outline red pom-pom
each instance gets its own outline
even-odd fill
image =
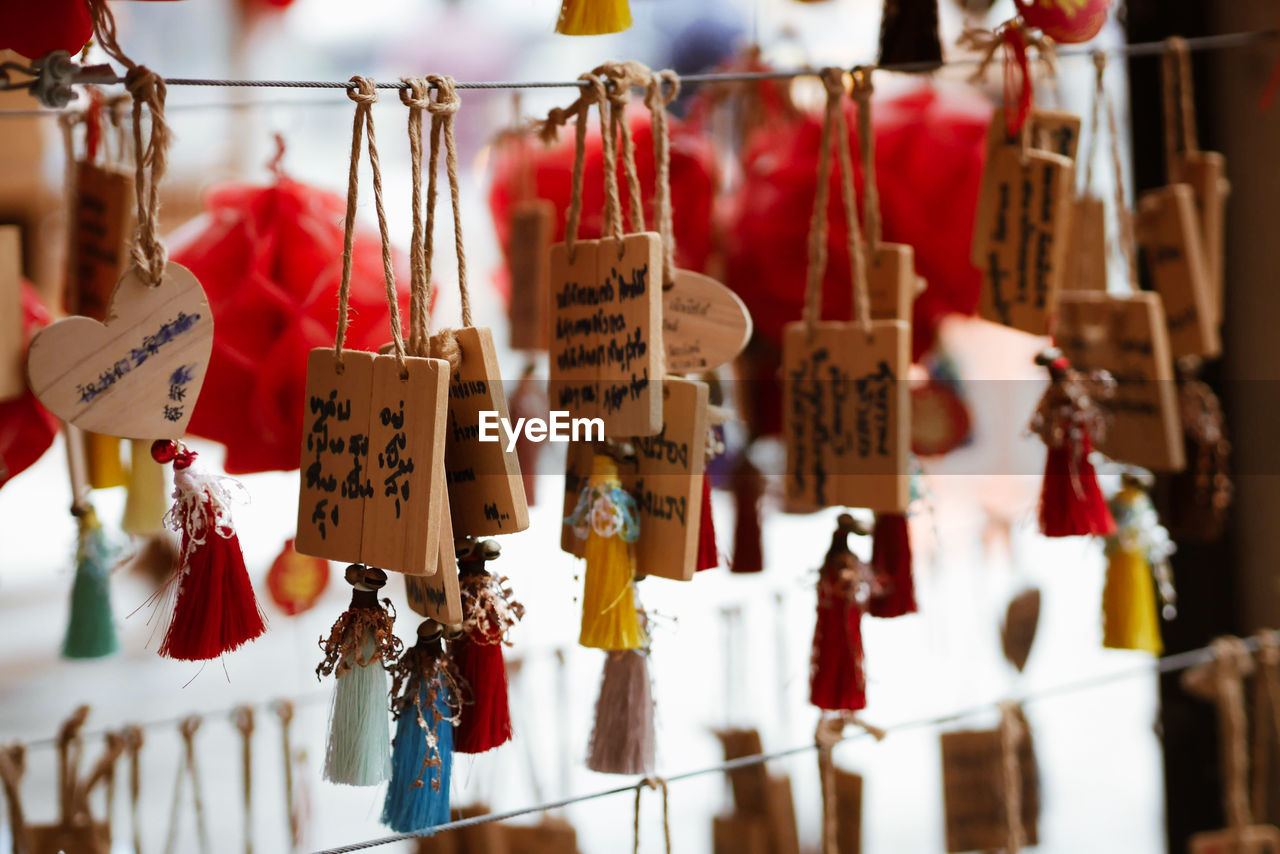
[[[153,460],[162,465],[167,464],[175,460],[178,453],[178,444],[171,440],[156,440],[151,447],[151,453]]]
[[[872,617],[891,618],[917,612],[912,571],[912,555],[908,522],[904,514],[876,514],[874,527],[871,565],[881,587],[881,592],[869,601],[868,612]]]
[[[454,752],[472,754],[486,752],[511,740],[512,730],[509,709],[507,678],[501,643],[464,635],[449,643],[448,649],[461,680],[469,687],[454,736]]]

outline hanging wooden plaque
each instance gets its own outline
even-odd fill
[[[1244,827],[1237,831],[1223,830],[1198,833],[1190,837],[1188,850],[1190,854],[1280,854],[1280,829],[1270,825],[1256,825]]]
[[[24,313],[22,309],[21,233],[18,226],[4,224],[0,229],[0,402],[22,396],[26,389],[26,378],[23,365],[26,348],[24,338]]]
[[[1065,257],[1062,285],[1064,291],[1103,291],[1107,289],[1108,265],[1105,203],[1096,197],[1086,196],[1075,199],[1071,223],[1069,247]]]
[[[1030,143],[1034,148],[1063,156],[1075,163],[1080,140],[1082,123],[1081,117],[1070,112],[1037,109],[1032,111],[1028,119],[1030,138]]]
[[[882,512],[905,512],[909,501],[910,399],[908,383],[910,328],[904,321],[873,321],[867,333],[855,322],[821,322],[810,332],[803,322],[789,323],[784,330],[782,371],[784,438],[787,454],[785,489],[787,509],[795,513],[833,506],[863,507]]]
[[[129,264],[129,239],[134,229],[135,215],[133,179],[128,173],[82,161],[77,164],[75,198],[71,214],[74,218],[68,255],[68,307],[77,314],[100,321],[105,320],[112,292]]]
[[[706,459],[707,413],[709,389],[706,383],[668,377],[663,384],[664,422],[660,431],[652,436],[634,438],[636,465],[623,478],[623,486],[636,500],[639,519],[639,536],[635,544],[636,566],[639,575],[653,575],[683,581],[691,580],[695,574],[701,516],[702,482]]]
[[[1205,268],[1209,283],[1211,315],[1214,323],[1220,324],[1222,320],[1224,289],[1225,208],[1230,185],[1226,175],[1225,158],[1221,153],[1197,151],[1180,154],[1180,176],[1193,190],[1199,222]]]
[[[766,817],[773,843],[773,851],[777,854],[800,854],[799,836],[790,778],[784,775],[768,777],[768,796]]]
[[[181,438],[190,419],[205,375],[213,344],[213,318],[203,289],[190,270],[171,262],[166,265],[160,286],[150,287],[135,268],[126,273],[114,290],[105,323],[81,316],[67,317],[48,326],[33,336],[28,353],[27,373],[33,392],[51,413],[83,430],[131,439]]]
[[[462,619],[458,567],[448,501],[441,501],[438,508],[440,515],[438,522],[439,531],[436,570],[433,574],[426,576],[405,575],[407,601],[414,612],[446,625],[458,624]],[[440,480],[444,477],[441,466]]]
[[[1055,340],[1074,367],[1083,370],[1107,369],[1116,381],[1114,396],[1105,405],[1111,417],[1105,433],[1096,440],[1098,449],[1115,460],[1162,472],[1177,472],[1185,468],[1185,453],[1173,366],[1160,295],[1147,291],[1126,296],[1115,296],[1100,292],[1064,292],[1060,297]]]
[[[881,243],[875,253],[871,254],[867,267],[867,277],[871,317],[875,320],[901,320],[909,322],[912,318],[912,308],[916,292],[917,277],[915,272],[913,247],[903,244]]]
[[[512,212],[507,254],[511,289],[508,314],[510,347],[515,350],[544,351],[548,345],[549,250],[554,232],[554,205],[550,200],[536,199],[516,204]]]
[[[576,831],[574,827],[562,818],[544,816],[538,823],[529,825],[500,824],[505,838],[508,854],[578,854]]]
[[[446,478],[455,536],[486,536],[518,532],[527,528],[529,523],[528,509],[518,458],[514,450],[508,451],[506,434],[499,428],[498,442],[479,441],[479,423],[482,412],[496,412],[500,419],[510,418],[491,330],[481,327],[465,327],[453,331],[460,354],[459,364],[449,378],[448,394],[449,400],[445,447]]]
[[[1005,780],[1002,733],[997,729],[984,731],[959,731],[942,733],[941,743],[945,817],[946,852],[960,852],[1001,850],[1007,847],[1009,826],[1005,803]],[[1039,787],[1032,743],[1029,736],[1023,739],[1017,756],[1021,780],[1022,824],[1026,845],[1037,845],[1037,827],[1039,811]]]
[[[712,370],[734,359],[746,346],[752,334],[753,324],[749,313],[740,297],[722,284],[707,276],[686,270],[676,270],[672,287],[662,291],[663,306],[662,323],[666,371],[674,373],[687,373]]]
[[[30,826],[29,831],[32,846],[32,854],[103,854],[110,854],[110,830],[108,822],[94,822],[86,824],[58,824]]]
[[[582,491],[588,484],[593,468],[595,450],[592,443],[584,442],[570,442],[566,447],[565,493],[562,508],[562,520],[570,518],[576,508]],[[580,558],[584,557],[585,541],[577,536],[570,525],[562,525],[561,540],[561,550]]]
[[[440,504],[447,501],[443,476],[447,404],[449,365],[445,360],[422,357],[405,358],[406,376],[395,356],[376,356],[372,370],[368,464],[373,490],[365,499],[361,552],[361,563],[413,576],[434,574],[438,555]]]
[[[316,348],[308,355],[301,454],[300,489],[295,550],[302,554],[347,563],[361,563],[365,502],[374,490],[369,468],[370,414],[374,353],[345,350],[340,365],[332,348]]]
[[[733,813],[713,817],[713,854],[773,854],[766,820],[758,814]]]
[[[1221,344],[1212,306],[1211,284],[1205,262],[1193,190],[1188,184],[1175,184],[1143,194],[1139,206],[1137,235],[1155,290],[1162,296],[1172,353],[1175,359],[1190,355],[1212,357],[1220,352]]]
[[[1061,282],[1070,227],[1073,163],[1061,155],[1021,146],[1020,140],[1007,138],[1002,111],[996,110],[988,132],[987,158],[975,219],[971,257],[983,280],[978,313],[985,319],[1037,335],[1047,335]]]
[[[863,790],[863,779],[861,775],[839,769],[834,769],[837,818],[837,851],[841,854],[861,854]]]
[[[664,375],[661,324],[661,239],[655,232],[628,235],[622,240],[578,241],[572,262],[564,243],[553,246],[550,253],[551,288],[550,409],[568,410],[574,417],[603,418],[606,436],[654,435],[661,427],[660,381]]]

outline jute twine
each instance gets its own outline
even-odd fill
[[[252,765],[252,737],[255,727],[255,718],[253,706],[241,705],[232,711],[232,721],[242,738],[243,794],[244,817],[243,832],[243,843],[245,854],[253,854]]]
[[[675,240],[671,199],[670,176],[670,147],[667,106],[678,97],[680,90],[680,77],[670,69],[649,73],[644,102],[652,116],[651,124],[654,148],[655,172],[654,220],[662,241],[664,256],[663,270],[664,276],[664,287],[669,288],[674,284],[675,262]]]
[[[1107,57],[1106,52],[1094,51],[1093,56],[1095,71],[1095,87],[1090,116],[1090,143],[1086,159],[1084,184],[1087,192],[1093,188],[1093,171],[1102,132],[1101,115],[1105,113],[1107,133],[1109,137],[1109,155],[1114,173],[1114,188],[1113,203],[1116,211],[1119,241],[1128,273],[1130,290],[1136,293],[1139,289],[1136,256],[1136,243],[1133,215],[1127,200],[1125,185],[1125,176],[1116,117],[1112,102],[1105,86],[1105,76]]]
[[[1191,693],[1214,702],[1217,710],[1220,760],[1223,785],[1223,811],[1230,829],[1236,832],[1252,823],[1251,812],[1247,795],[1248,781],[1247,724],[1244,702],[1244,677],[1253,671],[1253,662],[1243,641],[1234,637],[1222,637],[1210,644],[1214,657],[1212,661],[1183,673],[1182,684]]]
[[[538,135],[545,145],[554,143],[559,129],[571,118],[575,119],[575,149],[570,204],[566,214],[565,241],[569,262],[573,263],[576,257],[576,247],[581,216],[587,125],[591,107],[597,105],[600,112],[602,127],[602,150],[605,162],[605,182],[606,196],[605,209],[606,227],[610,222],[610,209],[616,210],[618,204],[615,160],[612,148],[611,135],[603,132],[607,124],[607,93],[603,79],[595,73],[584,73],[577,78],[590,84],[583,88],[581,95],[568,108],[551,108],[547,117],[538,127]]]
[[[1181,155],[1198,153],[1199,149],[1197,134],[1190,52],[1186,41],[1179,36],[1168,39],[1166,52],[1162,55],[1162,80],[1167,183],[1173,184],[1183,181]]]
[[[837,799],[833,751],[835,746],[845,739],[844,731],[847,726],[852,725],[860,727],[878,741],[883,740],[887,733],[882,729],[866,722],[850,711],[831,714],[824,714],[820,717],[815,733],[822,797],[821,853],[826,854],[838,854],[838,830]]]
[[[668,783],[664,778],[656,776],[649,776],[642,779],[636,788],[633,836],[633,854],[639,854],[640,848],[640,832],[642,795],[645,788],[660,791],[662,799],[663,830],[666,854],[671,854],[672,848],[672,839],[669,818],[669,798]]]
[[[181,803],[186,781],[190,779],[200,851],[204,854],[208,854],[211,850],[209,840],[194,741],[194,737],[202,722],[200,717],[192,715],[182,720],[179,725],[179,732],[183,742],[183,754],[178,769],[170,815],[170,822],[166,839],[165,854],[174,854],[176,847]]]

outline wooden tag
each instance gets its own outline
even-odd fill
[[[876,253],[872,255],[867,267],[868,286],[871,317],[875,320],[911,320],[913,303],[916,293],[916,278],[913,247],[903,244],[881,243]]]
[[[562,520],[570,517],[576,508],[582,489],[586,487],[593,469],[594,449],[592,443],[580,442],[570,442],[566,447],[565,493],[562,508]],[[562,525],[561,538],[561,550],[580,558],[584,557],[585,540],[578,538],[569,525]]]
[[[1075,198],[1071,224],[1069,247],[1065,257],[1062,284],[1063,290],[1082,291],[1103,291],[1107,289],[1108,269],[1106,223],[1106,212],[1103,200],[1093,197]]]
[[[162,284],[153,288],[144,283],[135,269],[125,274],[114,290],[105,324],[84,316],[67,317],[50,325],[32,337],[26,368],[32,390],[51,413],[84,430],[132,439],[181,438],[190,419],[205,376],[213,341],[213,318],[203,289],[188,269],[171,262],[165,268]]]
[[[1021,673],[1024,669],[1032,649],[1037,631],[1041,607],[1041,592],[1035,588],[1029,588],[1015,595],[1009,602],[1004,619],[1001,625],[1001,636],[1002,650],[1006,659]]]
[[[872,321],[869,335],[857,323],[823,322],[816,325],[812,337],[802,321],[784,327],[782,372],[784,435],[787,452],[786,505],[791,512],[815,510],[831,506],[863,507],[882,512],[905,512],[909,501],[910,398],[908,383],[910,329],[904,321]]]
[[[516,350],[546,350],[548,345],[549,249],[554,231],[554,204],[549,200],[537,199],[517,204],[512,211],[507,255],[511,286],[509,313],[510,347]]]
[[[26,378],[23,365],[26,350],[24,336],[24,313],[22,309],[21,230],[16,225],[2,225],[0,229],[0,402],[22,396],[26,389]]]
[[[1004,769],[1001,732],[997,729],[985,731],[960,731],[942,733],[941,740],[947,853],[1006,849],[1008,832],[1004,793]],[[1018,756],[1022,783],[1022,825],[1028,846],[1037,844],[1037,825],[1039,810],[1038,780],[1030,737],[1024,739]]]
[[[1226,177],[1225,157],[1221,153],[1199,151],[1180,154],[1182,178],[1193,190],[1199,222],[1205,268],[1210,284],[1210,306],[1213,322],[1220,324],[1222,320],[1224,293],[1225,208],[1230,185]]]
[[[740,297],[722,284],[707,276],[686,270],[676,270],[672,287],[663,290],[662,330],[667,372],[686,373],[711,370],[733,360],[746,346],[752,334],[753,324],[749,312]]]
[[[1055,340],[1074,367],[1084,370],[1106,369],[1117,380],[1113,398],[1104,404],[1112,417],[1103,436],[1096,438],[1098,449],[1113,459],[1161,472],[1177,472],[1185,468],[1185,451],[1173,369],[1160,294],[1146,292],[1117,297],[1102,292],[1064,292],[1060,297]]]
[[[1140,200],[1137,234],[1154,287],[1162,297],[1173,359],[1194,355],[1210,357],[1220,353],[1221,344],[1212,306],[1211,283],[1205,263],[1193,190],[1188,184],[1176,184],[1144,193]]]
[[[1224,830],[1196,833],[1189,839],[1188,854],[1280,854],[1280,829],[1270,825],[1256,825],[1242,828],[1238,831]]]
[[[509,854],[577,854],[576,832],[573,826],[561,818],[546,816],[536,824],[526,825],[501,824]]]
[[[421,357],[406,357],[407,377],[402,377],[400,364],[394,356],[378,356],[373,360],[368,465],[374,492],[365,499],[361,552],[361,563],[409,575],[428,575],[435,572],[438,557],[440,528],[440,504],[447,502],[443,476],[449,366],[444,360]]]
[[[496,822],[490,822],[469,826],[417,839],[416,854],[510,854],[503,825]],[[471,804],[451,808],[451,820],[473,818],[489,814],[489,807],[482,804]]]
[[[657,435],[633,439],[637,460],[635,469],[623,476],[623,486],[637,501],[640,534],[635,544],[637,572],[641,575],[653,575],[683,581],[691,580],[695,572],[701,519],[702,481],[706,460],[707,412],[709,389],[706,383],[668,377],[663,383],[664,423]]]
[[[500,429],[498,442],[479,442],[480,411],[497,412],[500,418],[510,418],[491,330],[480,327],[465,327],[453,331],[461,354],[459,365],[449,378],[448,393],[449,399],[445,451],[446,480],[455,536],[486,536],[523,531],[529,524],[528,508],[518,458],[514,450],[507,452],[507,435]]]
[[[368,460],[370,441],[370,406],[374,353],[345,350],[340,373],[333,348],[316,348],[308,355],[301,455],[300,490],[295,550],[303,554],[346,563],[361,563],[365,501],[374,491]]]
[[[129,264],[129,240],[135,224],[133,178],[128,173],[82,161],[77,164],[76,196],[72,213],[74,220],[68,255],[68,305],[75,313],[101,321],[106,318],[112,292]]]
[[[1032,111],[1028,119],[1030,138],[1030,143],[1034,148],[1063,156],[1074,163],[1077,158],[1082,122],[1081,117],[1068,112],[1036,109]]]
[[[734,813],[726,815],[713,816],[713,854],[773,854],[766,820],[759,814]]]
[[[655,392],[664,374],[661,335],[661,240],[655,232],[626,235],[620,256],[615,240],[579,241],[572,264],[564,243],[553,246],[550,252],[551,285],[550,408],[570,411],[576,417],[602,417],[606,435],[624,437],[655,434],[662,427],[661,397]]]
[[[837,821],[837,849],[840,854],[861,854],[863,779],[861,775],[836,768],[834,772],[835,778]]]
[[[769,776],[768,781],[768,797],[766,817],[773,843],[773,851],[777,854],[800,854],[799,837],[790,780],[788,776]]]
[[[1065,157],[1032,148],[1023,150],[1017,139],[1010,141],[1006,136],[1002,110],[996,110],[989,129],[987,159],[980,192],[974,227],[971,260],[984,277],[978,313],[985,319],[1037,335],[1048,334],[1064,267],[1064,257],[1069,236],[1072,192],[1072,162]]]
[[[760,815],[766,811],[768,796],[768,777],[766,765],[760,764],[733,769],[727,772],[731,787],[736,812],[745,815]],[[726,762],[743,757],[763,754],[762,741],[758,730],[752,729],[715,730],[715,734],[721,743]]]
[[[32,854],[95,854],[110,854],[110,830],[108,822],[94,822],[90,824],[60,824],[31,826],[29,830],[32,846]]]
[[[430,576],[405,576],[406,596],[412,611],[446,625],[460,623],[463,617],[460,599],[459,576],[450,512],[450,502],[440,501],[439,536],[436,571]],[[443,466],[438,477],[443,478]]]

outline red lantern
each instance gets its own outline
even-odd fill
[[[287,615],[293,616],[307,611],[317,602],[328,586],[330,573],[328,560],[299,554],[294,547],[294,542],[291,538],[285,544],[280,554],[273,562],[267,574],[266,579],[271,600]]]
[[[24,0],[0,0],[0,50],[9,49],[33,61],[55,50],[64,50],[73,55],[81,51],[92,36],[92,25],[87,4],[82,0],[45,0],[37,3]]]
[[[28,389],[22,396],[11,400],[0,402],[0,486],[37,461],[50,446],[59,428],[59,421],[46,411]],[[22,288],[22,304],[25,334],[28,340],[33,333],[50,322],[50,316],[33,287],[23,281]]]
[[[1014,0],[1019,12],[1027,24],[1037,28],[1058,43],[1080,43],[1089,41],[1097,35],[1105,24],[1109,11],[1111,0]]]

